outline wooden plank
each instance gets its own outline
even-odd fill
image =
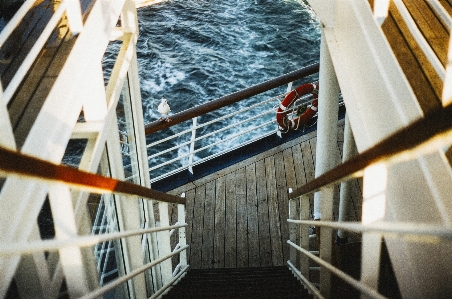
[[[405,5],[413,18],[419,29],[443,65],[444,67],[447,63],[447,47],[449,40],[449,35],[445,28],[432,10],[430,6],[423,0],[411,0],[409,1],[404,1]]]
[[[440,92],[438,92],[442,85],[441,81],[421,50],[412,37],[407,27],[394,4],[390,3],[390,14],[382,25],[382,29],[395,55],[413,90],[424,113],[427,113],[440,107]],[[431,85],[432,81],[435,88]]]
[[[284,164],[284,157],[282,152],[275,154],[275,169],[277,185],[277,194],[279,213],[281,232],[281,238],[283,254],[283,265],[289,258],[289,249],[286,243],[289,238],[289,232],[287,220],[289,218],[288,209],[288,191],[286,178]]]
[[[247,214],[248,222],[248,245],[249,267],[256,267],[260,266],[259,241],[258,216],[258,207],[256,185],[256,167],[255,163],[246,166],[246,190],[247,188],[246,197]]]
[[[267,191],[269,211],[270,236],[271,240],[272,256],[272,266],[279,266],[283,265],[283,256],[281,234],[281,228],[279,214],[278,199],[275,168],[275,161],[273,155],[265,159],[265,163],[267,180]]]
[[[235,178],[236,182],[236,191],[237,213],[237,267],[248,267],[248,235],[247,220],[246,197],[246,173],[245,168],[237,169]]]
[[[452,1],[450,0],[439,0],[439,1],[444,8],[448,13],[448,14],[452,16]]]
[[[206,187],[205,193],[204,212],[204,220],[202,232],[202,268],[213,268],[213,262],[214,239],[215,219],[215,181],[211,181],[205,185]]]
[[[271,253],[272,255],[271,246],[270,230],[269,219],[269,209],[268,204],[267,189],[266,172],[264,160],[259,160],[261,161],[256,162],[256,177],[257,191],[258,213],[259,246],[260,262],[260,266],[272,266]]]
[[[191,189],[193,190],[187,190],[186,193],[186,222],[188,225],[186,228],[186,241],[189,246],[189,248],[187,248],[187,261],[189,265],[191,265],[190,252],[191,252],[192,244],[192,238],[193,226],[192,228],[194,221],[193,222],[194,213],[194,205],[195,193],[195,189]]]
[[[216,180],[216,193],[215,216],[215,225],[214,248],[214,268],[225,268],[225,240],[226,204],[225,202],[226,198],[226,177],[222,176]]]
[[[297,188],[301,186],[306,183],[307,179],[306,176],[304,163],[303,158],[303,156],[300,143],[294,146],[292,148],[293,161],[295,170],[296,184]]]
[[[235,193],[235,171],[226,176],[226,182],[225,205],[226,209],[225,230],[225,268],[235,268],[237,264],[236,258],[237,256],[236,229],[236,210],[237,212]]]
[[[239,169],[245,167],[248,165],[264,159],[268,157],[272,156],[278,152],[282,151],[287,148],[304,141],[304,140],[308,140],[316,136],[316,130],[307,134],[301,136],[285,143],[279,145],[269,150],[232,165],[225,168],[214,173],[199,179],[196,181],[196,185],[204,184],[210,181],[226,175]],[[339,125],[345,121],[340,119],[338,122]]]
[[[192,231],[192,240],[191,238],[192,249],[190,255],[191,264],[192,268],[197,269],[202,268],[202,248],[203,242],[202,238],[203,234],[202,235],[204,220],[204,208],[206,185],[201,185],[196,188],[194,202],[194,207]]]

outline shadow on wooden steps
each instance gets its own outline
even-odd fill
[[[162,297],[163,299],[178,298],[279,298],[312,298],[303,287],[301,284],[285,266],[278,267],[238,268],[194,269],[190,269],[185,277],[165,295]]]

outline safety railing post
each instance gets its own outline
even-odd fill
[[[73,34],[77,34],[81,32],[83,27],[81,8],[80,1],[78,0],[65,0],[66,6],[66,12],[69,25],[70,29]]]
[[[299,199],[295,198],[296,199],[290,199],[289,202],[289,218],[295,220],[296,220],[297,214],[297,203]],[[289,223],[289,237],[291,242],[296,243],[297,243],[297,225],[293,223]],[[295,265],[296,265],[297,261],[297,252],[295,248],[291,246],[290,247],[290,262]],[[289,188],[289,193],[292,193],[292,188]]]
[[[289,82],[287,88],[286,93],[289,93],[292,89],[293,82]],[[277,126],[277,136],[280,138],[282,138],[282,134],[280,130],[279,131],[279,126],[277,123],[278,128]]]
[[[196,132],[197,124],[197,117],[195,117],[191,120],[193,120],[192,132],[190,148],[189,163],[188,161],[189,171],[192,175],[193,173],[193,158],[194,154],[193,154],[195,147]]]
[[[159,257],[162,258],[170,254],[171,254],[170,232],[167,230],[158,233],[158,247]],[[161,263],[161,270],[162,282],[164,286],[171,281],[172,277],[172,263],[171,259],[167,259]],[[159,204],[160,226],[165,227],[169,226],[169,222],[168,203],[160,202]]]
[[[300,220],[310,220],[310,209],[309,196],[299,196],[300,204]],[[300,247],[306,250],[309,250],[309,227],[305,225],[300,225]],[[301,274],[305,277],[309,278],[309,257],[303,253],[300,257],[300,268]]]
[[[180,224],[184,224],[186,220],[185,219],[185,205],[179,204],[178,205],[178,223]],[[181,248],[185,246],[186,244],[186,234],[185,227],[181,227],[180,229],[179,227],[179,244]],[[182,270],[187,264],[187,251],[185,250],[180,252],[180,264]],[[185,193],[184,193],[180,196],[185,198]]]

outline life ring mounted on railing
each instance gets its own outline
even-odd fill
[[[279,130],[286,132],[289,130],[297,130],[301,126],[305,124],[317,113],[318,97],[318,85],[315,83],[308,83],[299,86],[293,90],[287,95],[279,106],[277,110],[276,117],[277,122],[279,126]],[[288,119],[288,111],[291,105],[300,97],[310,93],[313,95],[314,99],[311,104],[304,113],[297,117],[292,119]]]

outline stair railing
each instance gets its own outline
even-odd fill
[[[295,190],[289,189],[289,225],[290,238],[287,242],[290,246],[290,259],[287,264],[316,298],[324,298],[322,293],[309,279],[309,259],[311,259],[322,267],[343,280],[369,298],[384,298],[377,289],[369,286],[369,281],[363,281],[363,277],[367,277],[365,271],[374,271],[374,278],[378,280],[378,269],[362,269],[361,280],[357,280],[326,261],[322,256],[322,251],[331,252],[325,248],[326,244],[320,244],[319,252],[320,258],[313,252],[309,252],[309,225],[323,228],[320,232],[328,234],[333,238],[333,229],[362,233],[363,237],[370,236],[376,237],[379,245],[381,238],[409,238],[418,242],[426,242],[452,239],[452,231],[450,227],[426,224],[398,222],[390,222],[380,221],[367,224],[365,223],[321,221],[310,221],[308,195],[351,179],[363,176],[363,173],[372,168],[386,169],[390,165],[410,160],[443,149],[451,144],[452,136],[452,104],[434,113],[428,114],[423,118],[400,130],[369,149],[348,160]],[[381,248],[377,246],[375,256],[379,257]],[[299,267],[297,267],[297,253],[301,254]],[[295,212],[298,204],[300,208],[300,215]],[[371,285],[378,285],[378,281],[374,281]],[[330,209],[332,209],[332,204],[326,204]],[[363,206],[363,215],[367,207]],[[322,280],[320,280],[320,290],[322,287]],[[296,239],[301,240],[296,245]]]
[[[54,9],[52,16],[45,26],[42,32],[37,39],[18,68],[13,77],[7,86],[3,86],[3,101],[7,104],[13,96],[22,81],[26,75],[41,51],[44,47],[52,33],[60,22],[64,19],[66,14],[68,24],[73,35],[75,35],[81,32],[83,28],[81,8],[79,1],[67,0],[62,0]],[[11,20],[7,23],[5,27],[0,33],[0,49],[6,44],[8,40],[13,34],[15,29],[26,19],[26,15],[36,9],[36,0],[26,0]],[[23,38],[21,35],[19,38]]]
[[[67,265],[73,272],[70,277],[66,274],[66,278],[72,280],[85,280],[84,275],[78,276],[71,264],[81,262],[76,259],[81,258],[78,252],[85,247],[95,246],[100,243],[154,233],[159,234],[158,241],[164,243],[159,245],[160,252],[158,258],[133,270],[126,274],[92,291],[86,293],[80,298],[97,298],[148,270],[154,267],[160,267],[163,278],[163,287],[155,292],[151,298],[156,298],[161,294],[187,271],[188,267],[186,253],[188,246],[185,239],[185,198],[164,193],[135,184],[83,171],[70,167],[56,164],[1,147],[0,148],[0,173],[9,177],[15,176],[24,180],[28,179],[39,180],[49,185],[49,190],[56,235],[54,239],[5,244],[0,245],[0,257],[4,258],[28,254],[59,251],[63,270]],[[69,202],[62,197],[54,196],[69,192],[70,189],[74,189],[108,194],[125,195],[128,200],[139,198],[145,198],[158,201],[161,211],[161,215],[168,215],[168,203],[177,204],[178,208],[178,220],[176,224],[169,225],[168,217],[161,219],[161,226],[153,228],[145,228],[98,234],[79,236],[75,228],[74,211],[69,195]],[[173,250],[169,249],[170,231],[179,231],[179,242]],[[180,265],[173,267],[171,263],[171,257],[179,255]],[[83,281],[74,284],[84,285]],[[51,191],[59,189],[59,193]],[[171,272],[174,267],[178,271]],[[58,220],[61,215],[64,219]]]

